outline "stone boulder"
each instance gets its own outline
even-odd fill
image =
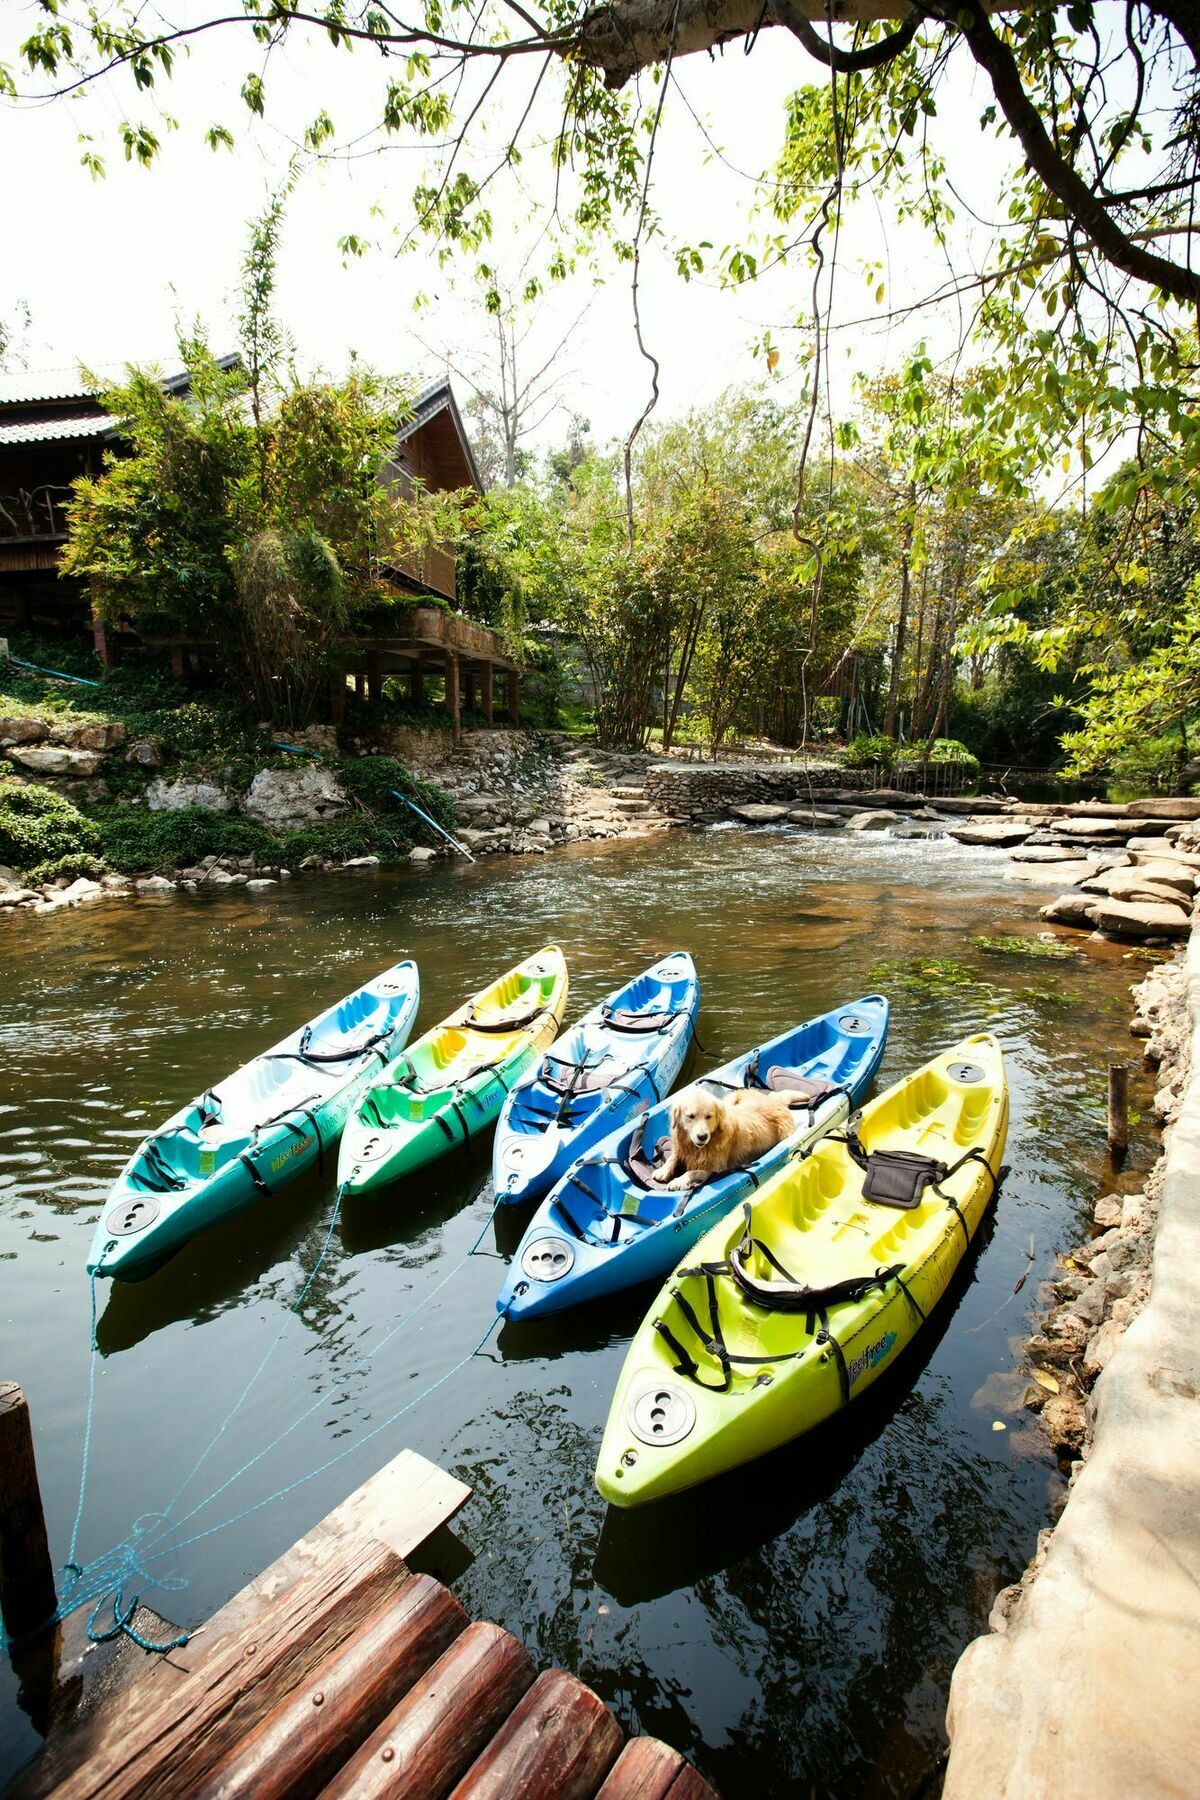
[[[1050,923],[1085,929],[1092,924],[1091,909],[1095,902],[1094,896],[1076,890],[1061,895],[1054,901],[1040,909],[1040,916]]]
[[[210,783],[181,777],[169,782],[158,776],[146,789],[146,804],[151,811],[172,811],[190,807],[200,807],[216,812],[227,812],[233,803],[223,790]]]
[[[1183,938],[1189,933],[1189,915],[1182,906],[1150,901],[1129,902],[1103,897],[1093,897],[1088,916],[1098,928],[1114,936],[1136,938],[1154,937]]]
[[[0,716],[0,748],[5,748],[9,746],[41,742],[48,736],[47,722],[39,718],[18,716]]]
[[[880,809],[856,814],[846,822],[845,830],[853,832],[885,831],[893,824],[898,822],[899,814],[890,810]]]
[[[136,740],[130,744],[125,754],[126,763],[136,766],[150,768],[160,768],[166,758],[162,741],[154,737],[146,737]]]
[[[1133,860],[1133,867],[1139,877],[1157,884],[1177,889],[1184,897],[1190,897],[1196,887],[1196,871],[1184,864],[1139,853]]]
[[[84,877],[79,877],[68,885],[63,891],[64,897],[74,904],[87,900],[103,897],[105,891],[100,882]]]
[[[1097,874],[1085,880],[1082,884],[1086,892],[1104,895],[1118,901],[1141,901],[1162,902],[1169,905],[1184,905],[1184,897],[1175,886],[1145,878],[1138,869],[1119,868]]]
[[[126,727],[120,723],[109,721],[85,721],[65,719],[53,722],[45,735],[51,742],[71,748],[107,752],[124,744],[127,734]]]
[[[273,831],[298,829],[341,816],[349,808],[349,800],[333,772],[324,765],[314,763],[295,768],[261,770],[254,778],[243,802],[243,809],[252,820]]]
[[[35,773],[54,776],[87,777],[96,774],[103,760],[103,753],[95,750],[77,750],[49,744],[41,744],[27,747],[12,746],[5,752],[11,760]]]
[[[134,885],[135,892],[140,896],[149,896],[164,895],[175,892],[175,883],[164,877],[157,875],[152,875],[147,877],[135,880]]]
[[[948,824],[946,834],[963,844],[999,847],[1021,844],[1031,835],[1032,827],[1026,821],[1010,820],[986,820],[968,819],[964,824]]]
[[[426,847],[416,846],[409,851],[409,861],[415,864],[423,865],[435,860],[437,853],[433,850]]]
[[[817,811],[804,807],[794,807],[788,811],[787,816],[790,822],[813,828],[840,828],[844,822],[840,812],[825,811]]]
[[[748,824],[761,824],[779,822],[788,818],[789,810],[786,805],[760,804],[751,803],[730,808],[731,816]]]

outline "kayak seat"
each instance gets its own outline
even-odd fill
[[[629,1153],[621,1165],[627,1175],[640,1187],[646,1190],[663,1191],[659,1179],[659,1174],[666,1164],[671,1148],[671,1139],[669,1135],[660,1138],[654,1147],[652,1156],[646,1156],[640,1129],[631,1142]]]
[[[558,1093],[575,1095],[603,1090],[610,1085],[613,1077],[602,1073],[604,1063],[611,1060],[607,1055],[599,1062],[586,1068],[548,1056],[543,1061],[538,1078],[543,1085]],[[564,1072],[560,1074],[554,1073],[556,1069]]]
[[[936,1186],[948,1173],[947,1165],[915,1152],[897,1151],[873,1151],[867,1155],[862,1189],[863,1198],[902,1210],[912,1210],[920,1205],[927,1187]]]
[[[767,1090],[784,1094],[804,1101],[810,1111],[821,1105],[827,1100],[845,1092],[845,1087],[818,1077],[807,1076],[797,1069],[783,1065],[777,1065],[768,1069],[764,1084]]]

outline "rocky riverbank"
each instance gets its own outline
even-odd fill
[[[1031,1382],[1025,1399],[1040,1415],[1071,1477],[1058,1523],[1041,1534],[1034,1559],[1020,1581],[996,1596],[989,1635],[968,1647],[954,1674],[948,1713],[951,1748],[944,1793],[954,1800],[1053,1800],[1077,1790],[1101,1796],[1192,1793],[1200,1743],[1194,1676],[1200,1647],[1200,1030],[1200,929],[1192,930],[1186,951],[1156,968],[1134,989],[1136,1009],[1131,1026],[1159,1080],[1153,1109],[1164,1126],[1164,1152],[1139,1192],[1101,1195],[1094,1210],[1095,1234],[1062,1259],[1045,1321],[1025,1348]]]
[[[455,742],[448,732],[393,726],[339,738],[331,727],[314,727],[292,739],[307,759],[277,752],[264,732],[265,767],[243,756],[235,769],[217,760],[181,769],[161,740],[132,737],[121,723],[15,713],[0,718],[0,775],[6,775],[8,795],[23,787],[26,808],[48,794],[66,807],[54,848],[60,866],[8,865],[0,854],[0,911],[46,913],[104,898],[241,887],[259,894],[298,875],[342,869],[358,870],[404,859],[420,864],[454,852],[387,791],[387,782],[411,776],[427,809],[436,795],[442,819],[473,856],[543,854],[563,844],[664,830],[675,825],[644,794],[645,757],[587,750],[561,734],[518,730],[480,731]],[[123,849],[119,867],[105,867],[105,850],[115,837]],[[364,796],[358,774],[380,771]]]

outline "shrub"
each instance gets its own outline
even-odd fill
[[[106,871],[107,866],[103,860],[85,853],[73,853],[59,858],[38,864],[26,872],[26,878],[31,885],[45,885],[63,878],[72,880],[82,876],[98,880]]]
[[[863,768],[878,765],[890,768],[896,760],[898,747],[895,741],[885,736],[873,736],[861,734],[853,739],[846,750],[845,763],[850,768]]]
[[[199,807],[157,812],[122,806],[108,811],[98,821],[105,856],[114,869],[129,873],[172,866],[191,866],[207,856],[271,855],[276,841],[262,828],[245,819]]]
[[[1180,738],[1171,736],[1148,738],[1130,747],[1114,760],[1112,774],[1114,791],[1128,794],[1169,793],[1175,787],[1184,758]]]
[[[99,847],[100,837],[94,825],[66,798],[50,789],[31,784],[0,782],[0,861],[22,871],[69,855],[92,852]]]
[[[978,775],[980,768],[979,761],[963,742],[953,739],[938,738],[934,741],[928,760],[932,763],[952,763],[965,765],[971,774]],[[924,743],[916,743],[905,747],[900,753],[900,761],[925,761]]]

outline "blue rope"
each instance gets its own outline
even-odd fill
[[[60,1594],[56,1620],[95,1600],[87,1626],[87,1636],[91,1642],[102,1643],[124,1635],[144,1650],[162,1653],[187,1645],[190,1636],[186,1631],[167,1641],[149,1641],[132,1622],[147,1588],[179,1592],[188,1586],[184,1576],[155,1576],[146,1566],[149,1548],[177,1529],[169,1515],[234,1418],[265,1369],[286,1330],[290,1317],[301,1309],[325,1261],[338,1221],[345,1190],[340,1186],[318,1257],[294,1302],[289,1306],[276,1334],[234,1404],[162,1513],[140,1515],[126,1539],[85,1566],[77,1561],[77,1543],[85,1504],[93,1426],[96,1362],[98,1358],[96,1272],[91,1275],[91,1351],[79,1498],[65,1571],[71,1584]],[[112,1606],[111,1621],[102,1627],[99,1618],[106,1603]],[[124,1600],[127,1586],[134,1587],[129,1601]],[[159,1558],[169,1552],[161,1549],[154,1554]]]
[[[347,1373],[321,1392],[301,1414],[230,1475],[217,1489],[200,1501],[175,1524],[174,1529],[182,1528],[282,1443],[309,1418],[343,1390],[347,1383],[366,1368],[372,1358],[421,1313],[477,1252],[499,1209],[501,1202],[498,1197],[470,1248],[410,1311],[397,1321],[372,1348],[366,1351]],[[197,1542],[198,1538],[190,1538],[185,1543]]]
[[[184,1540],[172,1548],[178,1550],[186,1549],[242,1521],[264,1507],[285,1497],[356,1452],[392,1426],[440,1388],[480,1353],[501,1320],[498,1314],[492,1318],[479,1342],[446,1371],[365,1435],[317,1466],[234,1515]],[[163,1551],[148,1555],[146,1561],[154,1561],[156,1555],[169,1554]]]

